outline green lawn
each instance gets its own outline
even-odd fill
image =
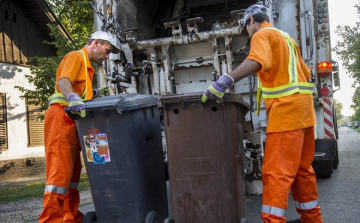
[[[0,204],[6,203],[8,202],[17,201],[30,198],[42,198],[44,194],[45,181],[44,183],[40,183],[30,184],[26,186],[22,187],[13,188],[1,189],[0,192]],[[78,188],[81,191],[86,190],[89,188],[89,184],[88,179],[86,174],[81,174],[81,179]]]

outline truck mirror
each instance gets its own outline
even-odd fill
[[[340,85],[339,72],[337,71],[335,72],[333,72],[333,76],[334,84],[335,87],[340,87]]]
[[[333,64],[333,72],[338,72],[338,63],[336,62],[334,63]]]
[[[339,74],[338,63],[334,61],[333,60],[333,65],[332,63],[333,69],[333,74],[334,86],[336,87],[340,87],[340,81]]]

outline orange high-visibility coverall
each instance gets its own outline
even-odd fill
[[[55,223],[66,222],[77,223],[82,222],[83,214],[77,209],[80,201],[79,196],[79,191],[76,189],[80,179],[81,168],[80,155],[81,148],[76,128],[75,122],[68,117],[64,110],[65,105],[55,103],[50,106],[46,112],[45,119],[45,146],[46,168],[47,181],[44,194],[43,206],[43,210],[39,218],[39,223]],[[56,82],[62,78],[69,78],[72,84],[73,91],[81,96],[84,92],[86,84],[86,79],[88,79],[86,99],[92,99],[92,85],[91,83],[95,69],[91,67],[91,65],[86,51],[84,47],[82,50],[87,61],[87,67],[85,68],[84,60],[82,54],[76,51],[68,53],[59,65],[57,72]],[[85,69],[87,69],[88,77],[86,77]],[[56,86],[59,92],[58,84]]]
[[[276,98],[264,98],[268,122],[264,161],[262,169],[263,187],[263,202],[261,216],[264,222],[268,222],[285,223],[285,211],[288,206],[288,196],[291,188],[293,197],[297,211],[301,216],[300,221],[305,222],[319,223],[322,222],[320,207],[318,203],[318,197],[315,173],[311,165],[313,160],[315,151],[314,126],[316,122],[314,109],[312,95],[308,94],[295,93],[288,96]],[[290,57],[288,44],[286,40],[279,32],[272,30],[260,30],[265,27],[272,27],[271,23],[263,23],[259,31],[254,34],[251,40],[250,53],[247,59],[251,59],[261,64],[261,68],[257,72],[258,77],[262,86],[268,88],[272,88],[288,84],[289,80],[288,66]],[[298,82],[306,82],[311,78],[309,69],[301,58],[300,49],[296,46],[297,55],[299,56],[297,62]]]

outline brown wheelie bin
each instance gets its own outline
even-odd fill
[[[164,122],[168,156],[170,191],[171,195],[172,217],[175,223],[235,223],[246,222],[245,215],[245,187],[243,165],[243,127],[245,116],[249,109],[248,105],[239,95],[227,93],[222,103],[216,103],[215,101],[201,102],[202,92],[182,95],[170,95],[162,97],[163,116]]]

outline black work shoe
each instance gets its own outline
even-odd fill
[[[286,223],[301,223],[300,219],[298,219],[294,220],[286,221]]]

